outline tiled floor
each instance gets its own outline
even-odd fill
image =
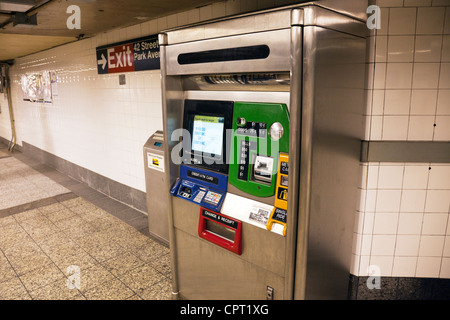
[[[52,169],[27,158],[19,153],[9,154],[4,146],[0,143],[0,300],[27,299],[45,300],[64,299],[85,299],[89,300],[108,299],[171,299],[171,290],[169,249],[148,237],[147,217],[138,211],[119,203]]]

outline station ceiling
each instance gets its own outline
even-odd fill
[[[202,6],[222,0],[0,0],[0,61],[10,60],[69,42],[75,41],[81,37],[87,37],[113,29],[137,24],[145,21]],[[75,5],[80,7],[81,29],[68,29],[67,21],[75,12],[70,10],[67,14],[68,6]],[[37,25],[29,25],[28,19],[32,22],[34,14],[37,14]]]

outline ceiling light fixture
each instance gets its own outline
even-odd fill
[[[32,27],[37,25],[37,13],[33,15],[29,16],[23,13],[19,12],[15,12],[11,14],[11,21],[13,22],[13,26],[21,25],[22,26],[28,26]]]

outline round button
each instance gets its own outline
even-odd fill
[[[278,122],[276,122],[272,124],[269,130],[269,134],[272,139],[272,140],[276,141],[280,139],[283,135],[284,130],[282,124]]]

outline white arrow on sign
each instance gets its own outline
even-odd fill
[[[101,63],[102,67],[102,70],[105,70],[105,68],[107,61],[103,53],[101,56],[101,58],[103,59],[99,60],[98,61],[99,66]]]

